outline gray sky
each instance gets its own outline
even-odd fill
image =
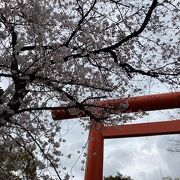
[[[180,177],[180,172],[179,168],[180,160],[180,154],[176,153],[168,152],[167,150],[170,145],[169,138],[170,136],[156,136],[151,137],[129,138],[110,140],[105,140],[105,150],[104,173],[105,175],[114,174],[119,170],[122,174],[131,176],[135,180],[160,180],[166,176],[176,177]]]

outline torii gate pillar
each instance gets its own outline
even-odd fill
[[[98,123],[96,123],[94,122],[91,129],[90,129],[89,133],[88,144],[88,148],[86,164],[85,177],[84,179],[87,180],[92,180],[94,176],[97,180],[102,180],[103,176],[103,155],[104,141],[102,133],[103,127],[103,125]]]
[[[97,123],[92,120],[92,127],[89,132],[88,150],[85,174],[85,180],[103,180],[103,154],[104,142],[103,144],[104,139],[113,138],[137,137],[143,136],[147,136],[169,134],[180,134],[180,120],[165,121],[159,122],[144,123],[136,124],[132,124],[120,126],[103,126],[103,123]],[[123,112],[123,113],[143,111],[147,111],[160,110],[167,109],[180,108],[180,92],[171,93],[159,94],[145,96],[133,97],[126,99],[128,103],[128,107]],[[108,100],[100,101],[96,102],[95,106],[106,107],[112,107],[116,108],[120,106],[120,104],[124,103],[125,99],[117,99],[113,100]],[[69,112],[64,110],[61,108],[52,112],[52,115],[55,120],[73,118],[77,116],[71,115]],[[81,115],[83,115],[81,111]]]

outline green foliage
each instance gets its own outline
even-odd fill
[[[0,179],[3,180],[7,179],[14,180],[34,180],[36,176],[36,168],[35,159],[24,149],[14,144],[1,143],[0,146]]]
[[[114,176],[109,176],[104,178],[104,180],[134,180],[129,176],[123,176],[121,173],[117,172],[117,175],[113,177]]]

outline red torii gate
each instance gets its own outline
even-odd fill
[[[144,136],[148,136],[170,134],[180,134],[180,120],[170,120],[172,121],[153,122],[147,123],[131,124],[120,126],[103,126],[103,123],[97,123],[93,121],[93,125],[89,132],[89,137],[87,158],[85,176],[85,180],[103,180],[103,155],[104,139],[113,138],[137,137]],[[173,92],[175,93],[170,93],[150,95],[145,96],[133,97],[126,99],[105,100],[96,102],[94,104],[102,108],[109,108],[107,107],[118,108],[122,103],[127,103],[128,107],[122,112],[125,113],[143,111],[147,111],[160,110],[167,109],[180,108],[180,92]],[[56,120],[68,119],[77,117],[76,114],[72,114],[67,110],[61,109],[52,111],[52,117]],[[76,112],[82,116],[86,116],[76,107]]]

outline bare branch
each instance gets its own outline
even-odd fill
[[[96,0],[94,0],[94,1],[89,9],[85,14],[81,14],[82,16],[77,25],[77,27],[71,34],[68,40],[66,41],[65,46],[68,46],[70,42],[76,34],[81,28],[82,23],[84,22],[86,17],[88,16],[94,7],[96,3]]]
[[[10,74],[8,74],[0,73],[0,76],[4,77],[8,77],[12,78],[14,76]]]

